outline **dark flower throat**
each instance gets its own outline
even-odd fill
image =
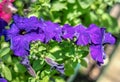
[[[24,30],[20,30],[19,34],[21,35],[25,35],[26,33],[26,31]]]

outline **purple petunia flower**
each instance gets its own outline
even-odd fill
[[[0,78],[0,82],[7,82],[7,80],[1,77]]]
[[[75,26],[75,35],[77,39],[76,44],[79,45],[84,46],[90,43],[90,37],[88,33],[86,31],[87,27],[86,29],[83,25],[79,25]]]
[[[62,34],[62,30],[59,24],[51,22],[52,21],[43,21],[42,19],[40,24],[39,22],[40,29],[42,29],[45,35],[45,43],[46,43],[52,39],[57,41],[60,42],[61,42],[62,38],[61,39]]]
[[[68,39],[72,40],[74,37],[75,33],[75,29],[71,26],[67,24],[65,24],[62,28],[62,32],[63,32],[62,36],[64,39]]]
[[[39,23],[40,21],[35,17],[25,18],[27,17],[21,17],[17,15],[14,15],[13,18],[14,22],[11,24],[10,29],[6,31],[6,35],[8,40],[10,40],[11,44],[11,48],[16,56],[22,56],[20,57],[24,56],[29,55],[29,45],[31,41],[41,40],[39,41],[43,42],[44,40],[44,34],[39,32]]]
[[[5,28],[6,25],[7,27],[7,22],[5,21],[1,18],[0,19],[0,36],[3,35],[3,31]]]
[[[96,62],[97,60],[98,65],[100,65],[104,63],[103,60],[104,58],[105,60],[105,56],[106,56],[104,52],[104,48],[103,44],[109,43],[110,44],[114,44],[115,42],[115,38],[109,33],[105,33],[105,28],[100,28],[94,24],[91,24],[87,30],[87,31],[89,34],[91,40],[90,47],[90,52],[92,57]]]
[[[50,65],[50,66],[58,71],[62,74],[64,74],[64,65],[63,64],[59,64],[50,58],[46,57],[45,59],[46,63]]]

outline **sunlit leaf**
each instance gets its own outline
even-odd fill
[[[85,9],[89,7],[94,1],[95,0],[77,0],[82,8]]]
[[[26,72],[26,68],[22,65],[20,63],[16,63],[14,66],[15,73],[16,72],[21,73],[25,73]]]
[[[46,77],[42,78],[43,79],[39,81],[41,82],[49,82],[49,76],[44,76]]]
[[[4,75],[4,77],[10,81],[12,80],[12,75],[10,70],[7,66],[3,65],[2,66],[2,72]]]
[[[1,57],[9,53],[10,52],[10,48],[8,47],[4,47],[6,48],[0,49],[0,57]]]
[[[59,11],[63,9],[67,9],[66,4],[67,3],[63,3],[57,2],[52,5],[52,10],[55,11]]]
[[[2,60],[4,62],[10,64],[12,63],[12,60],[11,55],[8,54],[4,56],[3,55]]]

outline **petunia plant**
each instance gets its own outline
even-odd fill
[[[101,66],[104,62],[106,55],[104,51],[104,45],[107,44],[114,44],[116,41],[114,37],[111,33],[107,32],[105,28],[103,26],[102,28],[95,24],[91,23],[87,23],[86,26],[84,24],[87,22],[80,22],[79,17],[78,19],[80,12],[79,14],[78,12],[76,17],[72,16],[76,13],[70,14],[69,12],[71,11],[67,10],[67,6],[71,6],[69,5],[72,4],[77,4],[77,7],[79,7],[89,11],[88,6],[89,8],[90,4],[85,6],[83,6],[80,4],[76,3],[76,1],[80,3],[78,0],[74,1],[68,0],[68,5],[66,3],[66,1],[62,0],[59,1],[60,3],[55,2],[51,0],[52,1],[46,0],[44,1],[40,0],[26,1],[25,2],[24,4],[29,3],[33,3],[29,6],[24,6],[30,11],[26,11],[22,8],[21,7],[22,11],[19,10],[20,6],[21,5],[15,4],[16,8],[19,7],[18,8],[18,12],[15,14],[11,14],[17,12],[16,11],[16,9],[13,9],[15,12],[14,12],[10,9],[9,15],[10,15],[11,20],[3,19],[5,18],[0,17],[0,28],[1,44],[0,49],[1,47],[0,54],[0,72],[2,77],[0,79],[1,80],[5,78],[9,81],[12,82],[54,82],[52,81],[59,82],[65,82],[65,78],[66,78],[74,74],[75,68],[76,67],[80,65],[81,66],[87,67],[87,55],[89,54],[94,61],[95,61],[97,65]],[[54,15],[56,15],[60,16],[59,11],[66,9],[62,12],[65,13],[65,18],[53,18],[57,16]],[[13,7],[12,2],[15,0],[8,0],[8,2],[12,5],[9,5]],[[14,2],[16,3],[18,2],[23,3],[21,0],[21,2],[17,0]],[[6,4],[4,1],[0,4]],[[59,5],[58,9],[54,7],[58,6],[56,5]],[[50,4],[54,4],[52,6],[52,8]],[[3,10],[2,10],[2,12],[7,12]],[[68,18],[66,18],[68,14],[69,15]],[[4,6],[8,8],[10,7],[6,6]],[[33,11],[37,10],[35,13]],[[57,12],[53,13],[51,13],[55,11]],[[77,22],[73,20],[78,20]],[[12,22],[9,24],[10,20]],[[90,3],[94,2],[94,0]],[[82,11],[82,13],[86,13],[84,12]],[[42,8],[45,7],[45,9]],[[44,12],[41,11],[44,10]],[[48,9],[51,8],[50,10]]]

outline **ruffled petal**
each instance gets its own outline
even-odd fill
[[[19,30],[17,26],[14,24],[12,24],[10,29],[5,31],[6,36],[7,40],[11,39],[13,37],[17,36],[19,34]]]
[[[14,15],[13,18],[16,25],[20,30],[24,30],[23,29],[27,32],[29,32],[29,31],[38,29],[39,25],[39,21],[38,18],[33,16],[29,18],[25,17],[22,17],[18,15]]]
[[[105,43],[114,44],[116,41],[114,37],[109,33],[105,33],[105,37],[103,43]]]
[[[82,45],[83,46],[88,44],[89,42],[90,44],[90,37],[88,33],[87,34],[86,29],[83,25],[79,25],[75,27],[75,35],[77,38],[76,44],[78,45]]]
[[[90,52],[91,56],[93,59],[94,60],[100,65],[104,63],[103,59],[105,59],[105,55],[106,56],[104,52],[104,49],[102,45],[90,45]]]
[[[50,21],[45,21],[41,27],[43,27],[40,29],[42,29],[45,35],[45,42],[46,44],[49,40],[53,39],[59,42],[63,39],[61,39],[62,33],[62,31],[59,24],[55,23],[53,23]]]
[[[66,39],[71,39],[72,40],[75,34],[75,29],[71,26],[67,24],[65,24],[62,29],[63,34],[62,35],[63,38]]]
[[[43,34],[38,33],[38,34],[34,32],[27,34],[23,37],[27,37],[25,38],[28,42],[35,41],[39,41],[44,42],[45,38],[45,35]]]
[[[59,27],[55,29],[54,32],[55,35],[54,35],[53,39],[59,42],[63,41],[62,40],[61,35],[62,37],[62,29]]]
[[[77,45],[85,46],[86,45],[89,43],[90,43],[90,38],[88,34],[81,34],[78,38],[76,42]]]
[[[17,36],[11,39],[11,48],[16,56],[18,56],[22,57],[28,55],[29,55],[29,44],[30,42],[24,38],[27,38],[22,36],[21,36]]]
[[[94,24],[91,24],[87,30],[88,34],[89,33],[92,43],[97,44],[102,44],[105,32],[105,28],[100,28]]]

